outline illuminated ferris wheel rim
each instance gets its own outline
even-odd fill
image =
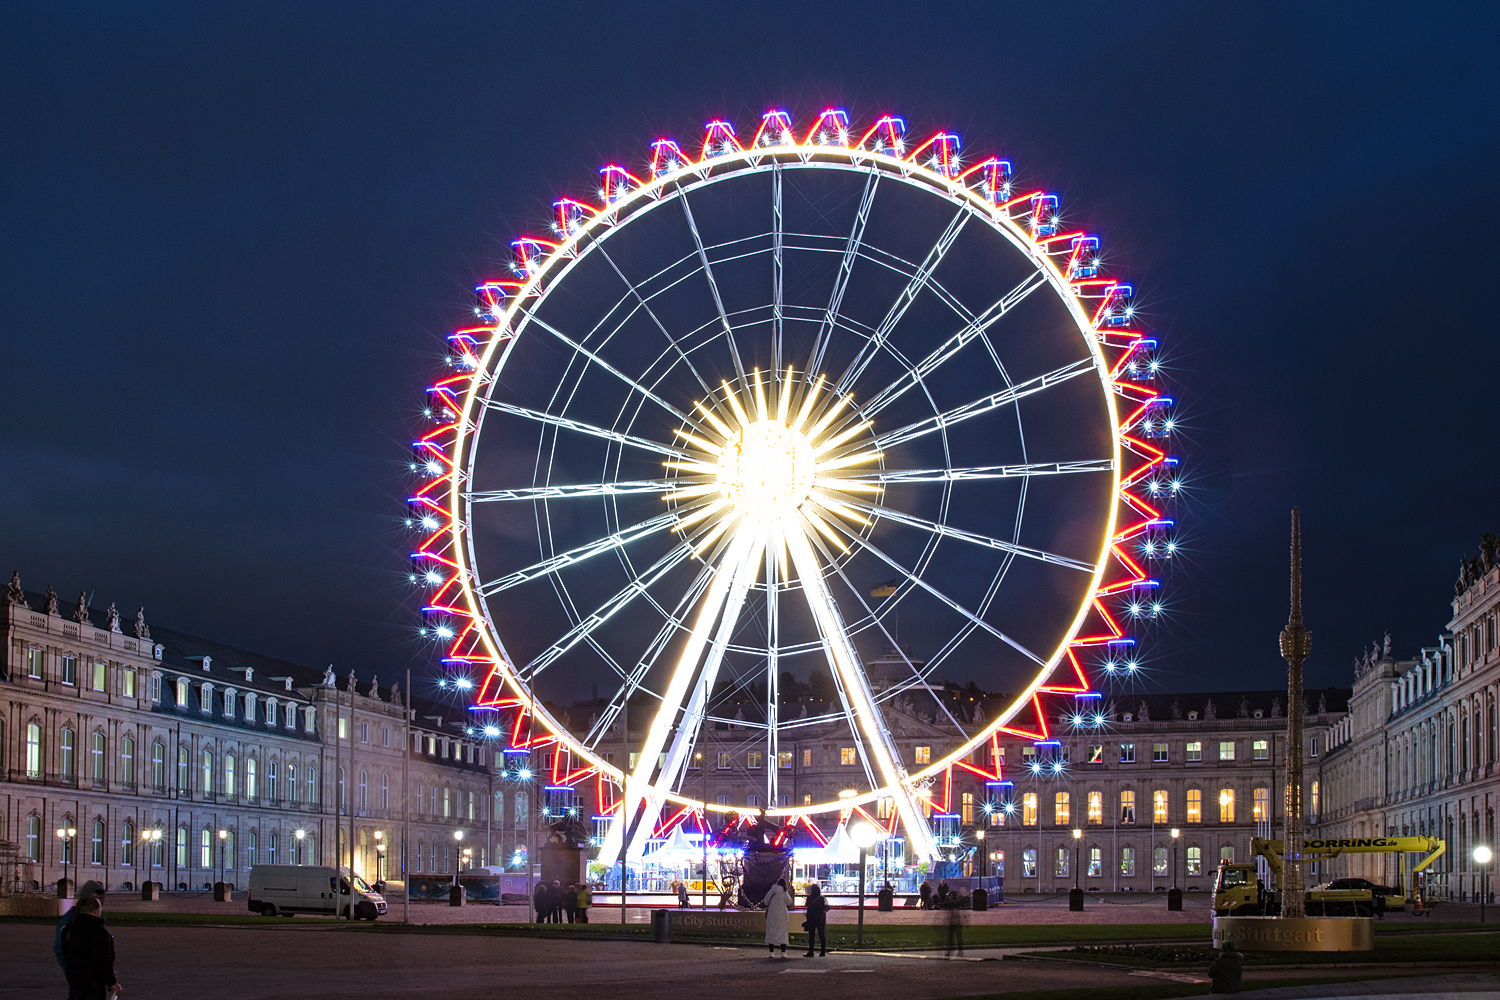
[[[795,141],[731,150],[692,161],[682,158],[677,166],[627,188],[579,224],[527,271],[494,323],[496,332],[473,365],[473,376],[464,392],[448,500],[457,578],[493,667],[524,710],[532,715],[557,742],[618,783],[627,775],[587,747],[545,709],[513,665],[476,586],[476,560],[463,485],[472,475],[485,399],[510,350],[530,324],[535,307],[572,268],[609,239],[622,223],[703,188],[732,178],[769,170],[830,169],[879,174],[932,193],[964,208],[1024,253],[1064,305],[1088,347],[1108,410],[1111,437],[1110,496],[1120,494],[1122,428],[1115,399],[1116,384],[1103,355],[1096,319],[1090,320],[1075,286],[1043,247],[1004,209],[956,177],[889,152]],[[917,772],[905,775],[902,784],[914,790],[993,738],[1031,704],[1057,668],[1084,623],[1097,596],[1115,537],[1119,503],[1109,503],[1102,540],[1085,595],[1063,639],[1025,689],[999,716],[952,751]],[[892,794],[889,785],[856,796],[810,806],[785,807],[768,804],[765,813],[789,816],[842,810]],[[655,784],[648,794],[687,806],[725,812],[743,812],[744,808],[705,802]]]

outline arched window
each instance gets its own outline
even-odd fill
[[[423,815],[425,803],[424,794],[424,786],[419,783],[415,786],[415,810],[418,815]]]
[[[274,758],[267,763],[267,795],[270,803],[274,804],[277,802],[279,794],[278,779],[278,763]]]
[[[189,749],[185,746],[179,746],[177,754],[177,790],[182,793],[187,793],[190,789],[189,760]]]
[[[1134,877],[1135,873],[1135,852],[1134,847],[1121,847],[1120,860],[1120,873],[1122,877]]]
[[[211,796],[214,790],[214,756],[212,751],[206,750],[202,751],[201,771],[201,791],[204,796]]]
[[[1226,845],[1220,848],[1220,856],[1221,862],[1233,863],[1235,854],[1234,846],[1230,845]]]
[[[1169,822],[1168,792],[1164,790],[1155,790],[1153,794],[1153,823],[1165,823]]]
[[[25,762],[27,778],[38,779],[42,777],[41,726],[37,723],[28,723],[26,730]]]
[[[1070,822],[1070,797],[1068,792],[1063,791],[1055,793],[1054,811],[1055,815],[1055,825],[1063,827],[1067,826]],[[1059,874],[1066,874],[1065,871]]]
[[[297,778],[297,764],[289,762],[287,766],[288,791],[290,803],[296,805],[299,800],[299,792]]]
[[[1067,877],[1069,874],[1070,849],[1065,846],[1061,846],[1056,849],[1055,860],[1055,876],[1061,878]]]
[[[1235,798],[1233,789],[1224,788],[1220,791],[1219,796],[1220,823],[1235,823]]]
[[[310,765],[307,769],[306,786],[306,803],[310,806],[315,806],[318,800],[317,775],[317,768]]]
[[[199,868],[210,869],[214,867],[212,856],[212,832],[208,827],[200,831],[200,851]]]
[[[133,867],[135,863],[136,828],[133,822],[126,820],[123,825],[120,860],[123,867]]]
[[[504,818],[504,793],[500,790],[496,790],[493,794],[493,810],[492,817],[494,822],[503,822]]]
[[[59,766],[62,777],[70,780],[76,777],[75,746],[75,732],[69,728],[63,728],[59,734]]]
[[[1036,825],[1038,821],[1038,796],[1034,793],[1028,792],[1023,795],[1023,825],[1032,826]]]
[[[1087,823],[1094,825],[1102,825],[1102,791],[1089,791],[1087,795]]]
[[[271,864],[278,864],[277,855],[279,844],[279,836],[278,832],[274,831],[270,833],[268,840],[268,862]]]
[[[418,840],[416,844],[416,848],[413,860],[414,862],[414,871],[420,874],[423,870],[424,841]]]
[[[1037,852],[1035,848],[1025,848],[1022,854],[1022,875],[1029,878],[1037,876]]]
[[[223,790],[226,797],[234,797],[236,790],[236,759],[234,753],[226,753],[224,757],[224,785]]]
[[[1202,848],[1199,846],[1188,846],[1186,854],[1186,873],[1190,876],[1202,876]]]
[[[95,785],[103,785],[106,780],[106,763],[105,759],[106,741],[104,734],[100,732],[91,733],[90,750],[90,778]]]
[[[135,742],[133,738],[127,736],[121,740],[121,771],[119,777],[122,783],[127,787],[133,788],[136,782],[135,766]]]
[[[360,769],[358,779],[358,808],[363,815],[367,810],[367,773],[364,769]]]
[[[380,786],[381,803],[380,808],[384,811],[389,811],[389,775],[382,772]]]
[[[517,791],[514,796],[514,804],[515,808],[514,817],[514,822],[516,826],[521,826],[525,824],[528,813],[529,807],[528,793],[524,791]],[[726,801],[720,804],[727,804],[727,799]]]
[[[90,864],[102,866],[105,862],[105,825],[102,819],[96,819],[92,822],[90,852]]]
[[[245,783],[246,797],[251,800],[257,799],[258,787],[257,760],[253,757],[248,757],[245,763]]]
[[[1202,791],[1198,789],[1188,789],[1186,795],[1186,823],[1202,823]]]
[[[1125,824],[1133,824],[1135,820],[1135,793],[1132,789],[1120,792],[1120,823]]]
[[[1254,788],[1253,793],[1253,820],[1258,823],[1269,822],[1271,816],[1270,809],[1270,788]]]
[[[165,747],[161,740],[153,741],[151,758],[152,776],[152,788],[158,792],[165,791]]]
[[[443,818],[450,818],[452,814],[452,809],[450,801],[451,795],[451,787],[445,785],[442,790],[442,814]]]

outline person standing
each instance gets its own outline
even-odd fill
[[[592,889],[589,883],[585,882],[578,886],[577,895],[577,918],[579,923],[585,924],[589,923],[588,911],[591,904]]]
[[[765,940],[768,946],[769,957],[774,958],[779,944],[782,959],[786,958],[786,950],[789,943],[789,911],[791,904],[791,898],[787,888],[785,877],[779,879],[770,889],[762,901],[766,911],[766,925]]]
[[[817,883],[811,883],[808,888],[805,907],[806,915],[804,925],[809,935],[808,949],[804,957],[814,957],[814,937],[820,941],[819,957],[827,957],[826,925],[829,906]]]
[[[930,909],[932,905],[932,887],[930,882],[924,881],[920,887],[921,909]]]
[[[560,880],[553,880],[549,894],[549,902],[551,913],[551,922],[556,923],[563,922],[564,893]]]
[[[106,1000],[107,994],[123,992],[116,978],[114,970],[115,955],[114,942],[102,919],[102,906],[97,896],[92,896],[76,905],[77,915],[63,933],[63,949],[65,960],[65,973],[69,988],[69,1000]]]
[[[547,902],[549,885],[545,882],[539,882],[536,886],[533,893],[533,901],[536,922],[543,923],[548,922],[548,911]]]
[[[578,909],[578,885],[570,884],[563,893],[563,907],[568,923],[575,923]]]
[[[687,884],[679,880],[677,884],[677,892],[679,909],[689,909],[690,905]]]
[[[63,948],[63,934],[77,916],[78,908],[85,900],[97,898],[100,903],[100,916],[102,921],[102,905],[106,892],[105,885],[95,880],[88,880],[80,887],[75,905],[61,916],[57,925],[54,942],[54,955],[60,968],[67,968]]]

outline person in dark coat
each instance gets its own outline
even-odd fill
[[[577,922],[578,906],[578,885],[571,884],[563,891],[563,909],[568,923]]]
[[[920,887],[921,909],[930,909],[932,905],[932,888],[931,883],[924,881]]]
[[[1233,941],[1225,940],[1219,955],[1209,967],[1208,971],[1212,981],[1210,993],[1239,993],[1242,979],[1243,958]]]
[[[533,893],[533,901],[536,922],[541,923],[547,922],[548,916],[547,898],[549,886],[544,882],[539,882],[535,887]]]
[[[80,887],[75,905],[62,915],[57,924],[54,942],[54,955],[60,968],[66,968],[66,962],[63,950],[63,934],[77,916],[79,904],[88,899],[97,898],[101,905],[101,920],[102,918],[102,904],[105,897],[106,889],[102,883],[94,880],[88,880]]]
[[[814,938],[820,941],[819,957],[826,957],[827,949],[826,930],[827,914],[829,907],[827,900],[822,894],[818,884],[812,883],[808,888],[805,903],[806,918],[803,924],[809,935],[808,950],[804,957],[814,957]]]
[[[123,992],[116,978],[114,970],[115,952],[113,939],[102,921],[102,907],[97,897],[91,897],[76,905],[77,915],[63,934],[63,949],[66,963],[65,972],[69,988],[69,1000],[105,1000],[108,991],[112,988],[117,992]]]
[[[548,896],[551,919],[552,923],[561,923],[563,919],[563,911],[564,895],[560,880],[553,880]]]

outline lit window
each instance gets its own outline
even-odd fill
[[[1198,789],[1189,789],[1186,794],[1186,822],[1191,823],[1202,823],[1202,791]]]
[[[42,777],[41,750],[41,729],[38,723],[28,723],[26,731],[26,767],[27,777],[35,779]]]
[[[923,765],[930,763],[931,750],[930,746],[916,746],[914,752],[914,761],[916,764]]]
[[[1190,846],[1187,848],[1186,859],[1187,875],[1192,876],[1202,876],[1202,848],[1197,846]]]
[[[1037,851],[1033,848],[1026,848],[1022,854],[1022,875],[1029,878],[1037,876]]]
[[[60,731],[59,746],[59,760],[61,775],[69,780],[75,776],[75,735],[71,729],[65,728]]]
[[[1186,761],[1202,761],[1202,744],[1198,741],[1191,741],[1186,744]]]
[[[1135,744],[1120,744],[1120,763],[1130,763],[1135,761]]]
[[[360,726],[360,742],[363,744],[369,744],[369,726],[368,722],[361,721]]]
[[[972,793],[968,792],[963,792],[961,800],[961,823],[971,826],[974,822],[975,811],[974,806],[974,797]]]
[[[852,747],[845,747],[840,749],[840,763],[845,766],[857,764],[856,750]]]
[[[382,747],[390,747],[390,729],[386,726],[382,726]]]
[[[206,750],[202,752],[201,769],[201,781],[200,792],[206,796],[211,795],[214,789],[214,756],[212,752]]]
[[[1168,849],[1165,847],[1157,847],[1153,849],[1153,874],[1157,876],[1165,876],[1168,872]]]
[[[1036,751],[1034,746],[1026,746],[1022,748],[1022,764],[1027,767],[1036,761]]]
[[[791,752],[778,752],[778,767],[784,769],[792,768],[793,756]]]
[[[223,693],[223,714],[225,718],[234,718],[237,697],[236,692],[231,689],[226,689]]]
[[[136,697],[136,671],[129,669],[123,669],[121,672],[121,693],[123,697],[133,698]]]
[[[76,686],[77,680],[77,676],[76,657],[68,655],[61,656],[61,679],[63,684],[72,686]],[[159,700],[159,694],[156,699]]]
[[[1221,862],[1233,863],[1234,860],[1235,850],[1232,845],[1221,846],[1220,853]]]
[[[1235,802],[1233,789],[1221,789],[1219,797],[1220,823],[1233,823],[1235,819]]]
[[[812,749],[804,749],[802,755],[802,764],[804,768],[811,767],[812,765]]]
[[[41,679],[43,676],[44,652],[40,649],[29,649],[27,657],[27,676],[32,679]]]
[[[225,755],[224,760],[224,794],[231,797],[235,794],[236,763],[234,754],[230,753]]]
[[[1153,762],[1168,762],[1168,744],[1164,743],[1153,743]]]
[[[151,674],[149,681],[149,696],[151,701],[157,703],[161,702],[161,677],[157,674]]]
[[[1120,796],[1120,822],[1124,824],[1131,824],[1135,822],[1135,791],[1121,791]]]
[[[810,806],[812,803],[812,798],[811,794],[805,794],[804,799],[803,806]]]
[[[1068,792],[1056,792],[1055,797],[1055,824],[1059,826],[1067,826],[1070,822],[1070,797]]]
[[[751,770],[756,770],[762,767],[763,759],[763,753],[760,751],[748,751],[746,760],[747,768]]]
[[[90,744],[90,778],[96,785],[101,784],[105,781],[105,736],[101,733],[91,733]]]
[[[92,675],[93,677],[92,689],[97,692],[104,692],[106,689],[106,664],[102,661],[96,661],[93,665]],[[209,707],[205,703],[205,710]]]
[[[1257,740],[1253,742],[1253,758],[1259,760],[1265,760],[1269,758],[1269,745],[1267,740]]]
[[[1098,847],[1091,847],[1089,851],[1087,871],[1087,875],[1091,877],[1100,877],[1102,874],[1102,849]]]
[[[1102,824],[1102,791],[1089,791],[1087,795],[1087,820],[1089,824],[1097,825]]]
[[[1120,864],[1120,873],[1122,877],[1133,877],[1135,874],[1135,852],[1133,847],[1121,847]]]
[[[1061,846],[1056,849],[1055,860],[1055,873],[1056,877],[1067,877],[1069,874],[1069,861],[1070,851],[1066,846]]]
[[[1231,761],[1235,759],[1235,745],[1233,741],[1219,741],[1219,759],[1222,761]]]
[[[1310,745],[1310,757],[1317,757],[1319,754],[1319,737],[1315,736],[1311,738]]]
[[[1032,826],[1037,825],[1037,818],[1038,798],[1035,793],[1028,792],[1023,795],[1023,825]]]
[[[1311,788],[1311,818],[1316,821],[1320,811],[1320,782],[1314,781]]]
[[[729,769],[732,765],[732,755],[726,751],[721,751],[717,753],[717,767],[720,769]],[[635,766],[637,754],[632,753],[632,769]]]
[[[1153,821],[1157,823],[1168,823],[1168,792],[1164,790],[1155,790],[1153,794]]]
[[[347,740],[349,736],[349,719],[341,714],[337,720],[337,738],[340,740]],[[434,752],[432,748],[428,752]]]
[[[1091,745],[1089,748],[1088,758],[1088,763],[1093,764],[1103,764],[1103,745]]]
[[[206,828],[200,832],[200,851],[199,868],[208,869],[214,867],[212,861],[212,832]]]
[[[1253,792],[1253,818],[1255,822],[1267,822],[1270,817],[1270,792],[1268,788],[1255,788]]]

